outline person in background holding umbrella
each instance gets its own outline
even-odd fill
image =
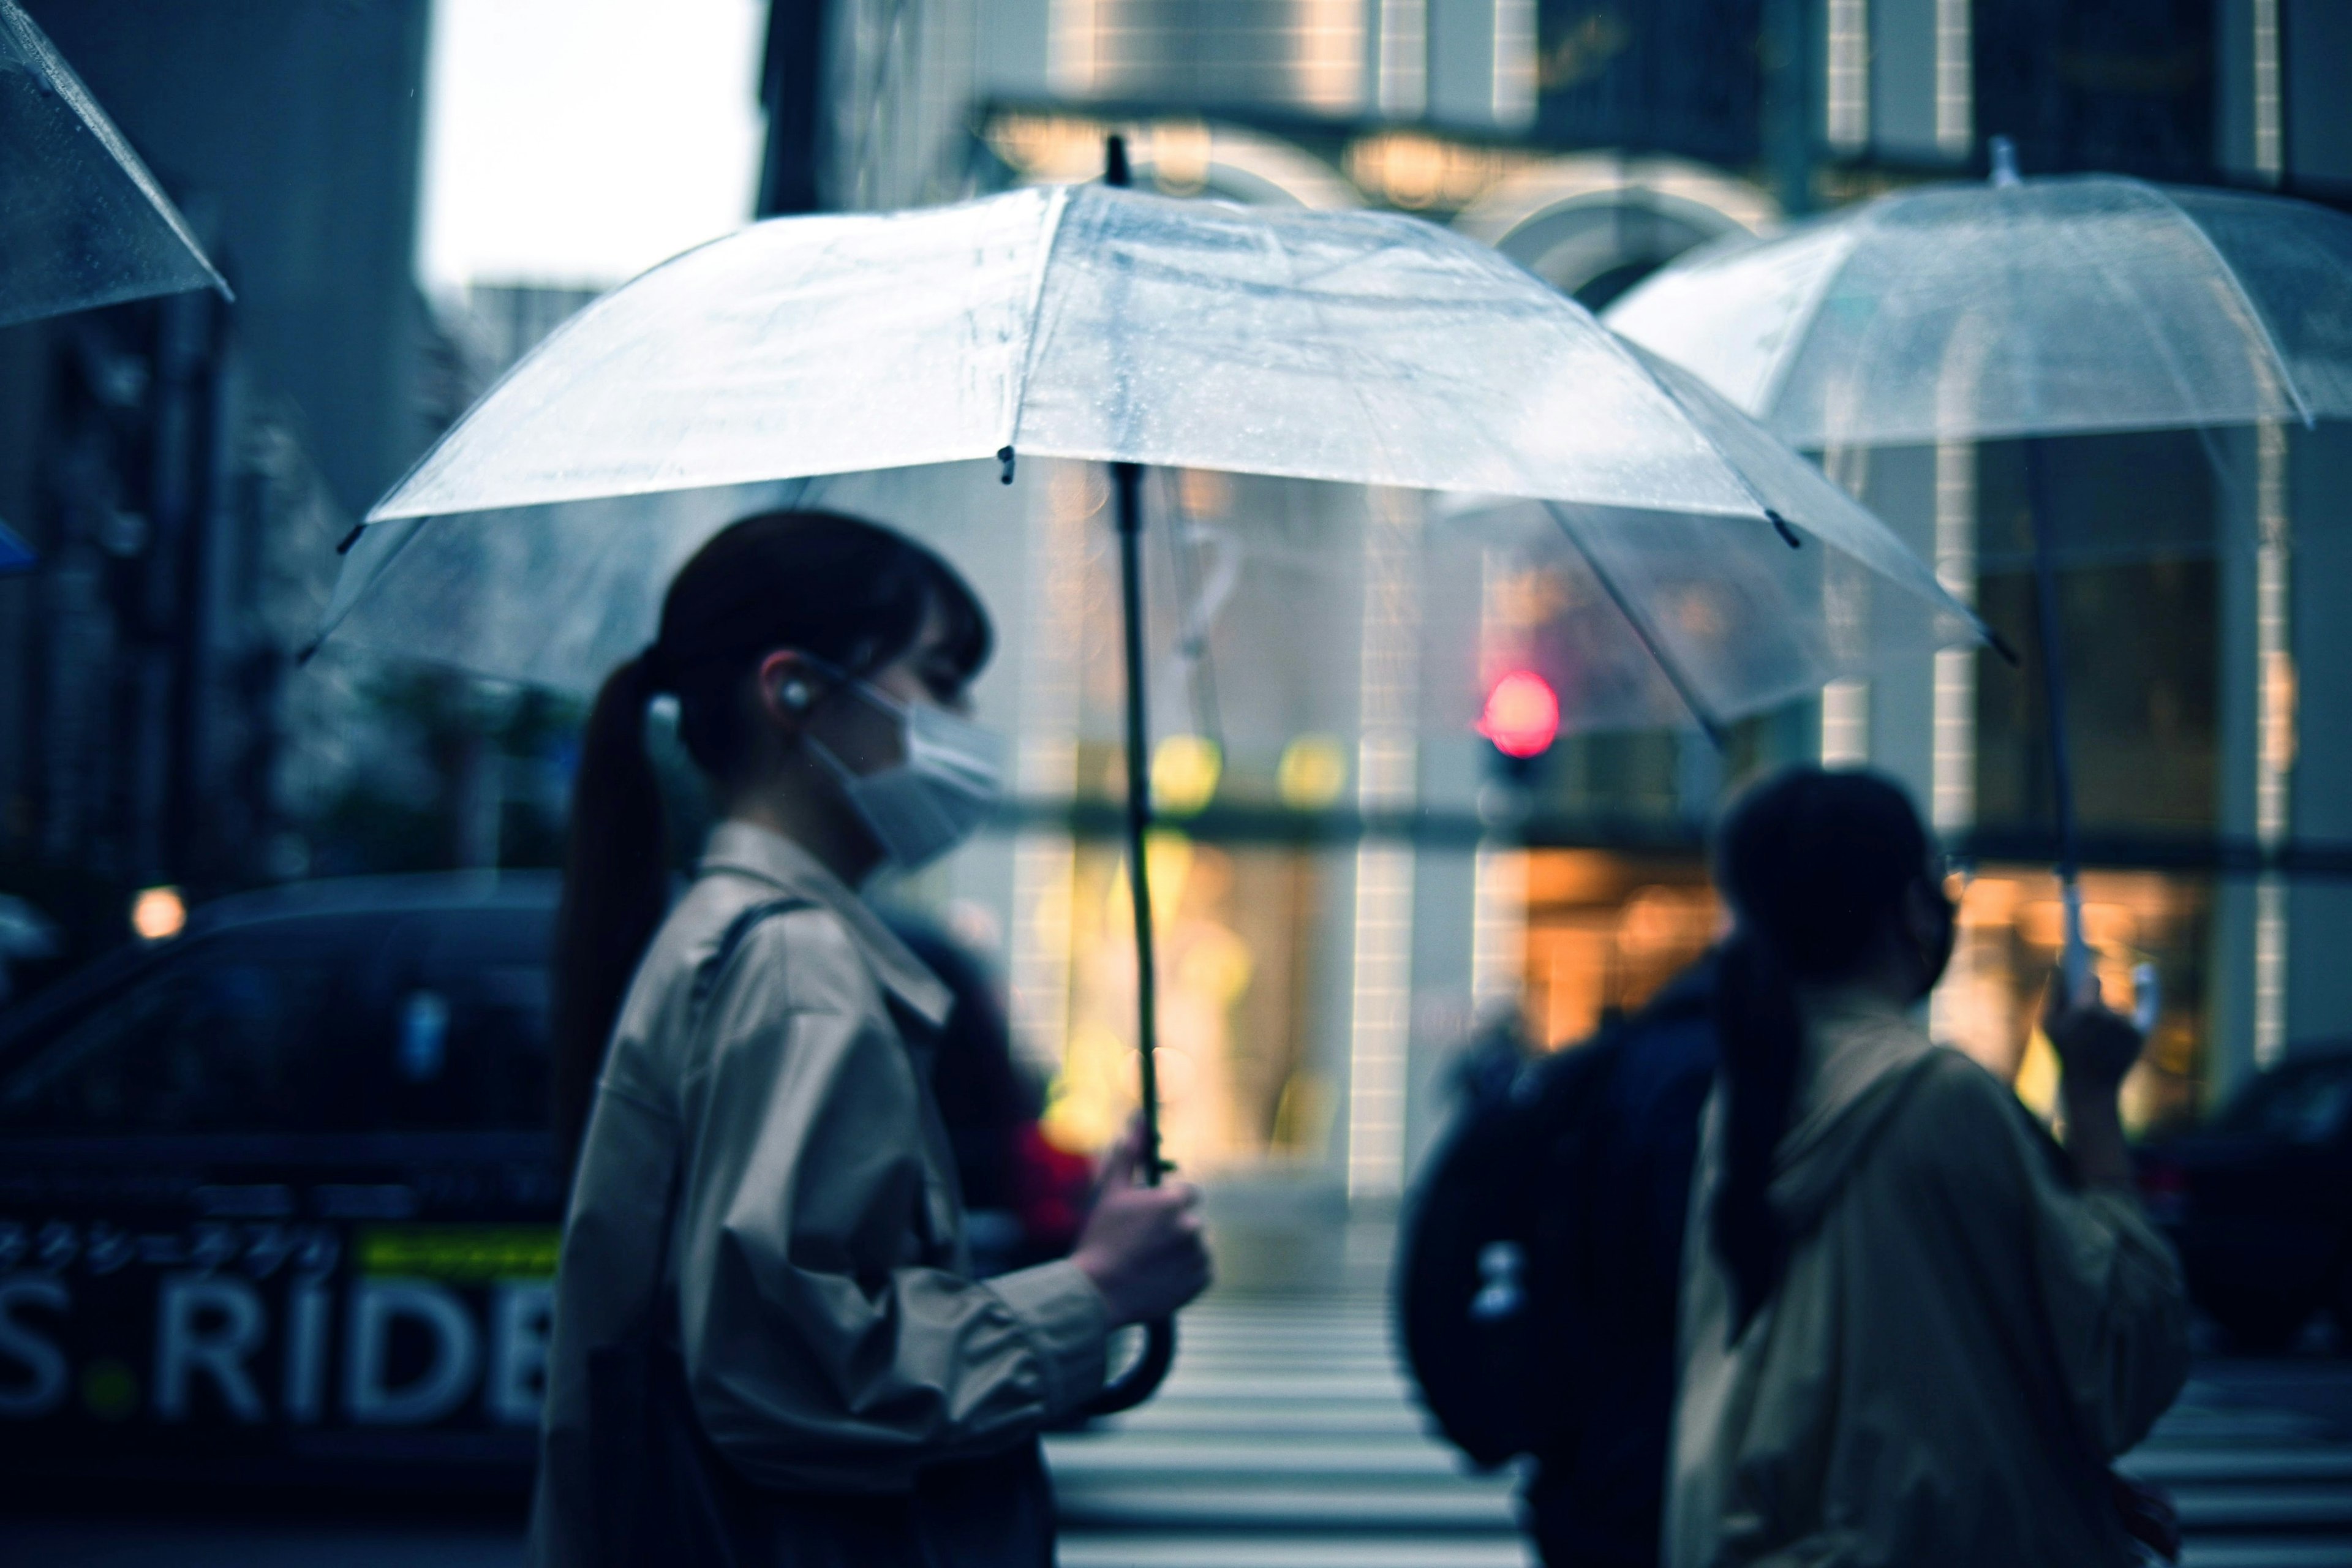
[[[1168,1314],[1204,1288],[1209,1271],[1190,1187],[1129,1185],[1130,1145],[1113,1163],[1073,1257],[980,1283],[970,1278],[951,1157],[928,1081],[928,1054],[950,995],[853,890],[885,864],[909,868],[948,851],[979,823],[995,787],[996,743],[958,715],[992,635],[972,591],[936,556],[887,529],[839,515],[787,511],[746,518],[711,539],[670,585],[656,643],[609,676],[589,720],[576,793],[557,956],[557,1073],[576,1109],[595,1079],[558,1274],[533,1547],[539,1562],[757,1562],[823,1564],[1047,1563],[1052,1558],[1053,1505],[1034,1433],[1083,1407],[1103,1384],[1108,1331]],[[676,696],[683,743],[717,794],[721,812],[693,886],[668,914],[657,790],[642,733],[649,702]]]
[[[2141,1043],[2129,1023],[2093,1001],[2054,1005],[2046,1027],[2064,1067],[2065,1149],[2054,1145],[2001,1083],[1958,1052],[1935,1047],[1911,1014],[1948,961],[1955,921],[1916,813],[1897,786],[1874,774],[1794,768],[1765,783],[1736,805],[1717,837],[1717,878],[1737,921],[1719,958],[1716,1007],[1722,1067],[1704,1127],[1686,1237],[1678,1392],[1665,1528],[1667,1568],[1763,1563],[2085,1568],[2138,1561],[2132,1540],[2179,1549],[2161,1501],[2116,1479],[2108,1463],[2140,1439],[2181,1388],[2188,1368],[2187,1309],[2177,1264],[2138,1210],[2117,1110],[2116,1091]]]

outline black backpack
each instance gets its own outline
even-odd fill
[[[1427,1406],[1450,1441],[1484,1468],[1549,1448],[1573,1404],[1574,1366],[1583,1342],[1573,1278],[1598,1139],[1591,1135],[1625,1043],[1621,1025],[1585,1045],[1538,1059],[1509,1076],[1475,1068],[1464,1079],[1465,1105],[1409,1205],[1401,1237],[1395,1297],[1404,1350]]]

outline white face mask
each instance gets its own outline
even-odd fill
[[[978,828],[1000,795],[1005,745],[999,735],[929,703],[903,703],[864,681],[852,680],[853,690],[901,721],[904,761],[868,774],[856,774],[814,735],[807,737],[814,752],[838,782],[849,805],[868,828],[892,866],[911,872],[959,847]]]

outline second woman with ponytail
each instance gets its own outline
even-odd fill
[[[1962,1054],[1934,1046],[1915,1015],[1950,958],[1955,921],[1925,828],[1900,788],[1876,775],[1797,767],[1769,780],[1737,803],[1717,836],[1716,877],[1736,922],[1720,955],[1715,1000],[1721,1063],[1694,1182],[1679,1326],[1681,1368],[1664,1531],[1666,1568],[1773,1564],[2087,1568],[2138,1561],[2133,1538],[2158,1542],[2163,1524],[2107,1467],[2140,1438],[2178,1393],[2187,1371],[2186,1306],[2174,1259],[2138,1210],[2116,1110],[2116,1088],[2140,1047],[2132,1026],[2088,997],[2056,999],[2047,1024],[2065,1074],[2066,1146],[2055,1144],[2001,1083]]]
[[[992,646],[987,616],[963,581],[930,552],[880,526],[833,514],[788,511],[745,519],[712,539],[673,581],[656,642],[605,681],[585,732],[557,939],[557,1138],[577,1167],[559,1269],[533,1542],[540,1563],[1049,1564],[1052,1502],[1034,1435],[1082,1408],[1101,1384],[1108,1331],[1168,1314],[1206,1285],[1192,1190],[1132,1186],[1118,1156],[1072,1258],[982,1282],[970,1277],[951,1159],[928,1080],[929,1047],[950,994],[882,924],[856,890],[884,866],[911,868],[953,847],[987,813],[1000,748],[964,716],[967,690]],[[711,792],[719,823],[675,907],[660,793],[644,735],[650,703],[675,698],[681,742]]]

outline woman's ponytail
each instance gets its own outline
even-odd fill
[[[1714,1002],[1724,1100],[1721,1167],[1709,1216],[1709,1238],[1730,1279],[1733,1293],[1732,1338],[1738,1338],[1780,1284],[1790,1240],[1769,1200],[1774,1156],[1791,1122],[1801,1092],[1806,1030],[1796,987],[1845,983],[1872,959],[1911,889],[1929,875],[1927,835],[1908,798],[1894,782],[1873,773],[1789,767],[1743,796],[1724,819],[1716,840],[1716,879],[1736,915],[1735,931],[1719,951]]]
[[[1719,948],[1712,1007],[1720,1049],[1720,1068],[1725,1092],[1722,1164],[1710,1217],[1710,1239],[1730,1279],[1733,1293],[1732,1338],[1736,1340],[1779,1283],[1786,1255],[1786,1237],[1769,1200],[1774,1152],[1791,1116],[1804,1031],[1792,984],[1767,942],[1740,931]]]
[[[562,897],[555,927],[551,1026],[553,1125],[560,1169],[569,1173],[579,1149],[612,1030],[631,978],[666,913],[669,868],[662,800],[645,734],[647,707],[660,686],[650,650],[614,669],[598,694],[583,735],[581,762],[573,787]]]

